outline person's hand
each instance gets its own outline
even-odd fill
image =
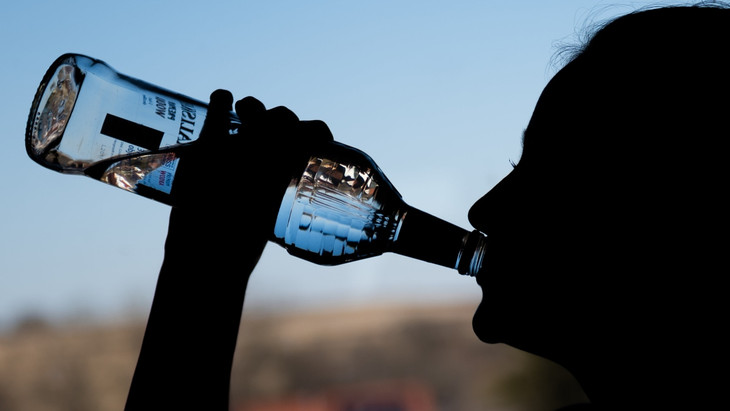
[[[142,347],[127,401],[126,410],[169,408],[228,410],[230,374],[248,278],[256,265],[272,231],[281,198],[293,173],[302,170],[314,146],[331,141],[333,137],[325,124],[319,121],[301,121],[288,109],[281,107],[266,110],[262,103],[250,96],[236,103],[236,111],[242,122],[238,134],[229,135],[232,94],[219,89],[212,93],[209,108],[200,138],[182,153],[173,189],[176,204],[172,209],[164,257]]]
[[[199,140],[191,144],[191,148],[181,159],[173,193],[176,203],[171,214],[169,243],[173,235],[198,243],[202,240],[215,243],[247,241],[247,252],[260,254],[272,231],[282,196],[293,174],[303,169],[314,146],[334,140],[330,131],[323,121],[300,121],[292,111],[284,107],[277,107],[267,110],[262,102],[252,97],[247,97],[236,102],[235,109],[241,123],[237,134],[230,135],[233,95],[225,90],[216,90],[211,94],[208,113]],[[195,249],[189,245],[179,244],[188,253]]]

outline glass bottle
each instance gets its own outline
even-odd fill
[[[175,174],[185,150],[194,149],[193,143],[199,136],[208,109],[205,103],[119,73],[102,61],[78,54],[65,54],[57,59],[47,71],[33,101],[26,129],[26,147],[29,157],[43,166],[62,173],[85,175],[131,192],[174,206],[176,197],[171,196],[173,184],[186,184],[175,180]],[[335,265],[392,252],[458,270],[462,274],[475,275],[481,267],[486,247],[485,237],[477,231],[468,231],[408,205],[372,159],[360,150],[337,142],[333,142],[315,147],[303,171],[294,173],[282,199],[271,241],[282,246],[291,254],[321,265]],[[241,121],[231,112],[231,134],[236,133]]]

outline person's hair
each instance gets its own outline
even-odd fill
[[[602,13],[606,13],[619,7],[619,5],[611,5],[594,9],[589,13],[580,27],[576,29],[574,35],[567,39],[562,41],[556,42],[556,51],[551,60],[551,67],[558,69],[566,65],[582,54],[589,46],[598,33],[615,21],[648,11],[660,9],[684,9],[688,8],[703,9],[730,9],[730,3],[724,1],[710,0],[688,3],[680,3],[669,5],[665,3],[661,4],[646,5],[639,8],[635,8],[617,17],[603,19],[599,18]]]
[[[730,83],[724,71],[727,46],[730,36],[730,4],[718,2],[701,2],[693,4],[643,8],[593,26],[593,33],[583,42],[563,51],[564,70],[571,73],[573,103],[568,110],[571,121],[592,131],[595,154],[617,155],[630,149],[643,160],[658,160],[655,149],[672,150],[675,155],[683,151],[688,155],[700,153],[717,142],[713,139],[725,128]],[[585,136],[576,135],[574,139],[565,139],[566,143],[573,146],[577,143],[587,152]],[[681,147],[692,147],[688,151]]]

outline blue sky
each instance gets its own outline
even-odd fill
[[[324,119],[338,140],[362,149],[374,158],[409,204],[468,229],[468,207],[507,173],[520,154],[520,137],[540,92],[555,71],[550,62],[560,42],[570,42],[587,21],[599,20],[656,2],[558,1],[529,0],[461,1],[190,1],[128,0],[123,2],[63,0],[6,3],[0,15],[0,77],[5,80],[0,118],[4,131],[0,142],[0,327],[11,324],[19,316],[33,314],[60,319],[82,314],[103,319],[150,304],[161,260],[169,208],[83,177],[60,175],[37,165],[26,156],[23,143],[27,115],[36,87],[49,64],[62,53],[77,52],[104,60],[119,71],[202,100],[217,88],[228,88],[238,98],[253,94],[268,106],[286,105],[303,119]],[[473,280],[443,268],[392,255],[336,267],[320,267],[293,257],[270,243],[249,284],[247,308],[298,308],[406,301],[480,301],[480,293]],[[245,181],[230,181],[245,192]],[[221,152],[223,162],[230,153]]]

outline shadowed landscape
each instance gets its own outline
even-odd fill
[[[502,345],[484,345],[473,334],[470,323],[473,305],[460,306],[372,307],[326,311],[278,314],[245,311],[235,359],[231,392],[232,411],[272,411],[419,410],[453,410],[457,411],[496,410],[510,411],[547,410],[584,399],[583,394],[569,374],[551,363]],[[39,318],[28,317],[0,335],[0,411],[98,411],[122,409],[136,361],[144,330],[144,318],[97,325],[82,321],[51,325]]]

